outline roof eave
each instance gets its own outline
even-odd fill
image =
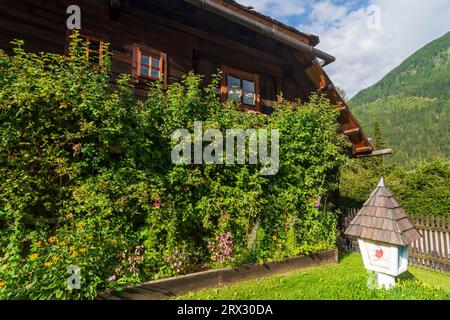
[[[214,2],[220,3],[224,6],[226,6],[236,11],[246,15],[252,18],[256,21],[266,24],[268,26],[276,27],[277,30],[306,43],[306,44],[316,47],[320,42],[319,36],[298,30],[281,22],[259,12],[255,11],[252,7],[248,7],[240,4],[233,0],[217,0]]]

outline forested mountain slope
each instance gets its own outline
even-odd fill
[[[358,93],[351,101],[352,110],[370,135],[373,133],[373,123],[379,122],[382,132],[386,138],[387,146],[394,149],[394,154],[390,159],[398,164],[407,165],[414,160],[427,160],[438,156],[449,157],[450,91],[450,32],[427,45],[415,53],[387,75],[378,83]]]

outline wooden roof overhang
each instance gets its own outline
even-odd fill
[[[321,65],[318,61],[314,61],[310,67],[304,70],[305,72],[315,85],[318,93],[323,95],[329,99],[331,103],[339,109],[340,113],[338,120],[340,126],[340,130],[352,144],[352,155],[356,157],[375,155],[382,155],[386,153],[391,153],[387,150],[381,154],[374,153],[375,149],[369,140],[362,127],[358,122],[350,110],[348,105],[338,92],[335,86]]]
[[[309,45],[314,46],[318,45],[320,41],[318,36],[304,32],[298,30],[268,16],[255,11],[252,7],[248,7],[240,4],[233,0],[214,0],[215,2],[220,3],[225,6],[238,13],[240,13],[257,21],[265,25],[273,28],[286,34],[287,35],[304,42]]]

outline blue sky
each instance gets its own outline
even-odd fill
[[[336,56],[337,61],[325,68],[336,85],[342,86],[350,97],[359,91],[377,82],[391,70],[400,64],[403,60],[428,43],[450,31],[450,0],[272,0],[236,0],[241,4],[251,6],[257,10],[300,30],[318,35],[321,40],[318,48]]]
[[[313,17],[309,14],[312,10],[315,4],[320,3],[320,1],[291,1],[291,3],[297,7],[303,9],[291,14],[289,12],[281,11],[277,10],[280,6],[279,2],[275,1],[266,1],[256,0],[250,1],[243,0],[237,1],[244,4],[249,3],[254,3],[249,5],[258,7],[260,6],[263,8],[263,12],[277,19],[282,22],[292,26],[305,25],[313,23],[314,21]],[[367,7],[368,0],[336,0],[330,2],[338,6],[345,5],[348,9],[352,11],[357,10],[363,7]],[[264,4],[261,6],[261,3],[264,3],[269,3],[264,6]]]

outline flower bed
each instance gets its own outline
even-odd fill
[[[338,262],[338,254],[337,249],[322,252],[308,256],[300,256],[283,260],[278,262],[270,262],[262,264],[252,264],[236,268],[230,268],[200,272],[178,277],[174,277],[145,283],[135,286],[125,287],[119,292],[108,293],[104,292],[99,295],[97,299],[116,300],[120,299],[135,300],[145,300],[166,299],[193,291],[209,288],[217,287],[222,285],[235,283],[240,281],[258,278],[271,275],[294,271],[316,266]]]

